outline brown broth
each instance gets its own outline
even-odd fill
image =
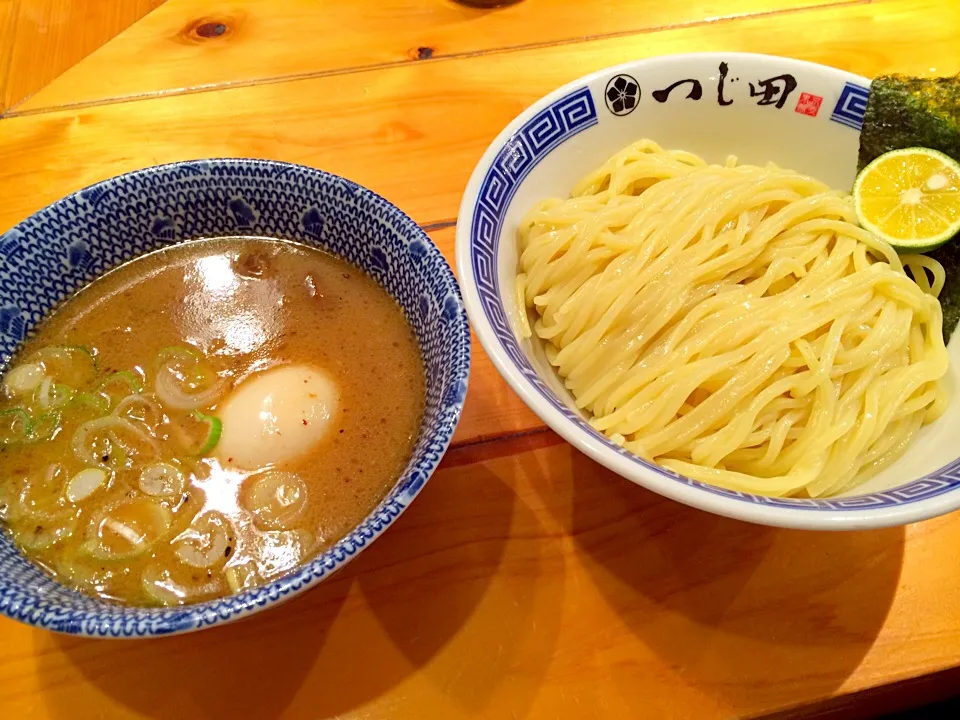
[[[77,428],[100,412],[87,408],[63,410],[59,434],[40,443],[0,445],[0,515],[26,554],[66,582],[86,592],[132,604],[195,602],[275,579],[345,535],[371,511],[403,472],[417,435],[424,407],[424,370],[416,340],[398,305],[369,276],[340,260],[310,248],[275,240],[226,238],[177,245],[126,264],[83,289],[42,322],[10,367],[29,362],[38,350],[52,346],[86,346],[97,356],[97,378],[80,390],[92,390],[113,371],[132,371],[143,383],[143,396],[152,397],[159,356],[169,346],[188,346],[202,353],[205,364],[233,387],[278,365],[303,365],[320,370],[335,382],[340,398],[322,440],[306,453],[278,467],[271,463],[256,469],[231,467],[232,458],[199,457],[186,450],[208,427],[189,413],[161,405],[164,419],[153,426],[149,409],[133,410],[132,422],[153,432],[160,453],[113,436],[93,440],[94,466],[104,468],[109,480],[88,498],[72,503],[65,499],[66,482],[92,463],[81,461],[70,445]],[[292,520],[265,526],[243,504],[251,477],[273,469],[295,474],[306,488],[305,508]],[[170,526],[157,525],[159,536],[149,550],[128,558],[102,555],[112,541],[98,539],[105,517],[133,517],[137,549],[152,538],[151,517],[167,518]],[[168,460],[183,473],[187,486],[174,497],[156,499],[145,494],[139,478],[145,464]],[[228,538],[222,557],[203,568],[184,563],[176,551],[192,527],[196,534],[195,549],[210,552],[215,537]],[[25,405],[24,395],[0,399],[0,411]],[[211,511],[223,523],[220,530],[206,534]],[[228,395],[202,409],[214,416]],[[144,574],[160,591],[146,592]],[[83,363],[83,355],[74,353],[68,362]]]

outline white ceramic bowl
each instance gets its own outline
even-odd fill
[[[781,57],[732,53],[708,53],[657,57],[606,69],[574,81],[539,100],[510,123],[485,152],[469,180],[460,210],[456,241],[456,259],[467,311],[480,341],[507,382],[550,427],[590,457],[633,482],[662,495],[709,512],[763,524],[812,529],[855,529],[899,525],[936,516],[960,508],[960,445],[954,428],[960,427],[960,398],[955,399],[945,417],[924,428],[903,458],[849,495],[821,500],[768,498],[719,489],[672,473],[620,449],[588,426],[536,341],[521,340],[515,331],[517,311],[513,301],[517,223],[532,204],[545,197],[566,197],[576,181],[622,147],[642,138],[650,138],[667,148],[683,148],[718,163],[731,153],[750,164],[772,162],[816,177],[837,188],[850,188],[856,173],[860,129],[870,80],[833,68]],[[950,382],[955,395],[960,365],[960,341],[952,342]],[[660,92],[685,79],[669,93]]]

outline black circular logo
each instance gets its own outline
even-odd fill
[[[623,116],[632,112],[636,107],[640,98],[640,89],[638,83],[631,75],[620,74],[610,79],[606,86],[604,95],[607,108],[613,114],[617,116]]]

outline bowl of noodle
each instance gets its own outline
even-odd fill
[[[960,340],[946,345],[939,299],[945,271],[936,261],[920,255],[902,256],[858,224],[850,192],[856,174],[859,137],[871,81],[841,70],[781,57],[732,53],[704,53],[646,59],[590,74],[542,98],[511,122],[484,153],[465,191],[457,228],[456,260],[471,324],[501,374],[538,416],[575,447],[620,475],[654,492],[709,512],[762,524],[812,529],[855,529],[906,524],[960,508],[960,447],[952,430],[960,425]]]

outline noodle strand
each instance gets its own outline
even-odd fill
[[[533,208],[521,224],[516,299],[523,307],[520,333],[542,339],[547,357],[593,426],[638,455],[691,478],[727,488],[774,496],[820,497],[847,491],[900,456],[921,426],[937,418],[947,403],[941,382],[949,364],[941,333],[942,313],[937,296],[944,283],[944,268],[927,256],[904,256],[858,226],[851,198],[808,177],[771,166],[709,165],[691,153],[665,150],[644,139],[617,154],[577,184],[569,200],[549,199]]]

